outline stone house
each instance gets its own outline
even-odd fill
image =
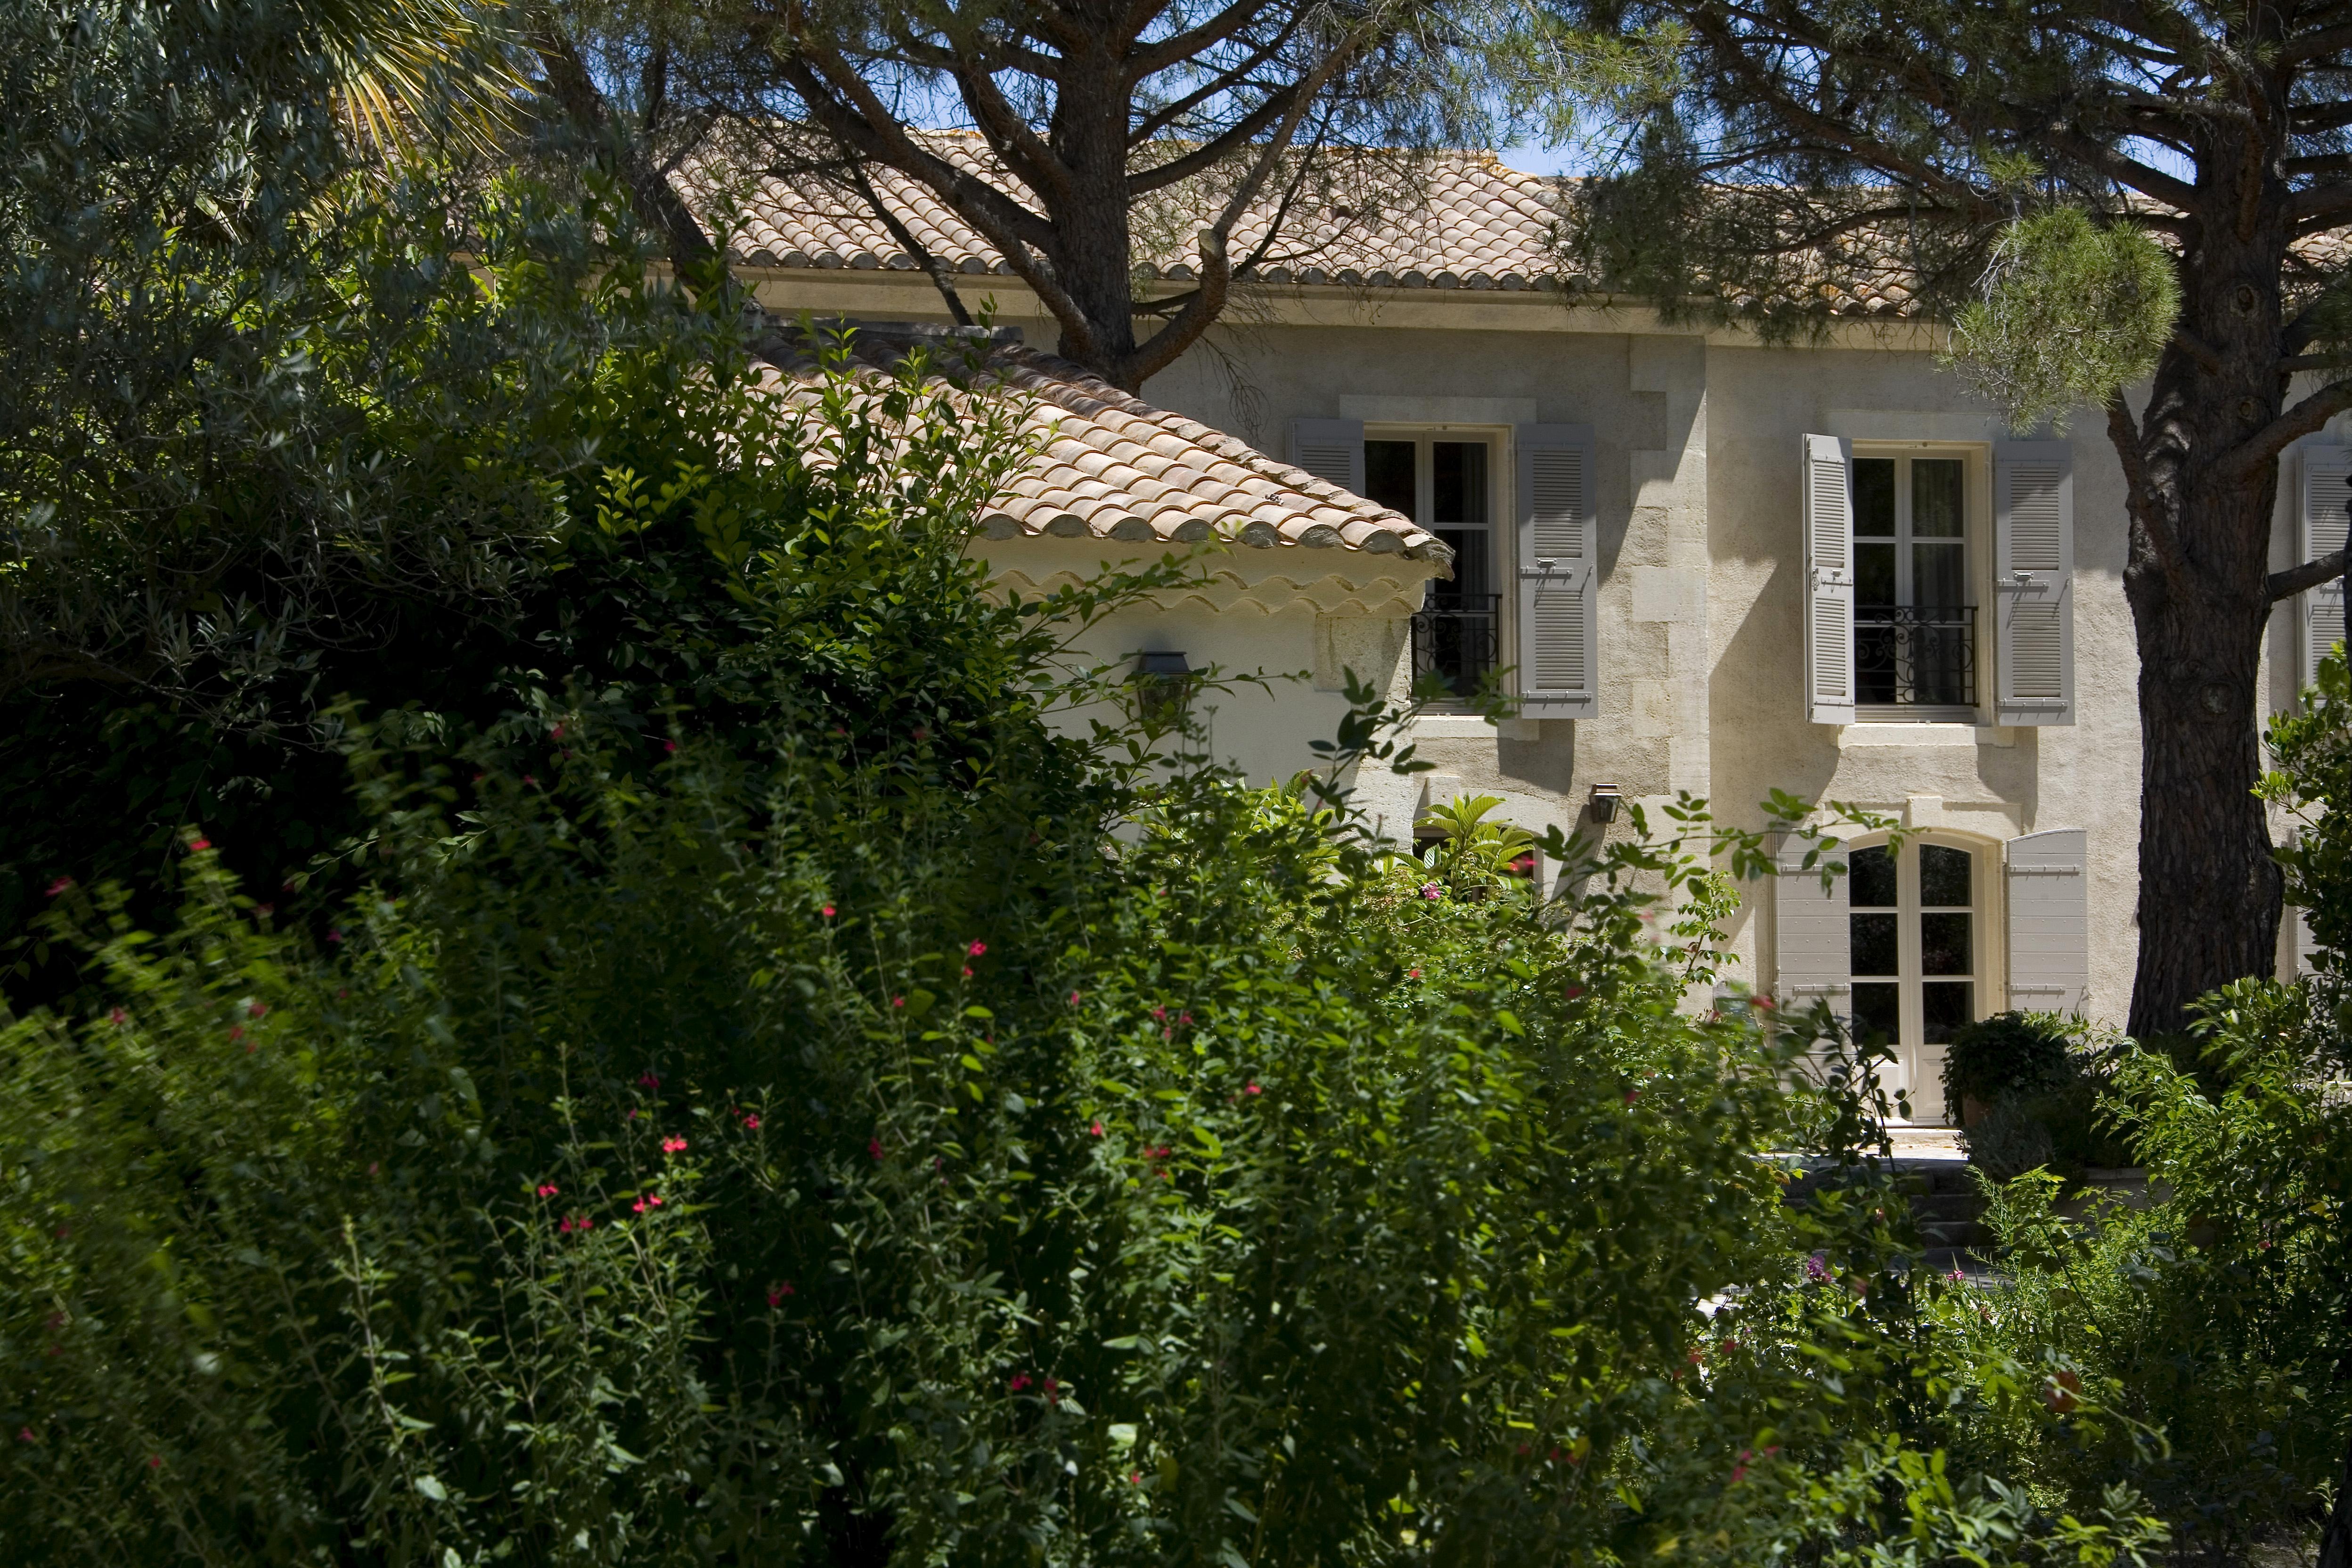
[[[1419,670],[1461,686],[1508,666],[1522,716],[1496,726],[1468,713],[1431,712],[1412,735],[1435,773],[1363,779],[1359,799],[1399,837],[1431,799],[1490,793],[1524,826],[1589,826],[1596,792],[1657,803],[1686,791],[1748,826],[1769,790],[1885,813],[1916,831],[1898,856],[1860,837],[1833,893],[1805,874],[1748,889],[1728,936],[1736,976],[1791,1004],[1822,997],[1895,1037],[1916,1114],[1939,1115],[1941,1045],[1959,1023],[2014,1005],[2122,1021],[2133,977],[2139,748],[2122,478],[2097,417],[2025,441],[1936,362],[1934,330],[1910,317],[1898,272],[1848,298],[1825,341],[1769,348],[1743,334],[1668,328],[1644,309],[1570,307],[1551,276],[1558,184],[1467,153],[1437,161],[1404,195],[1308,216],[1307,245],[1262,263],[1220,328],[1132,398],[1050,357],[1057,329],[975,234],[919,191],[885,186],[903,228],[1028,347],[1001,351],[1057,430],[1045,457],[975,542],[998,578],[1026,592],[1108,562],[1208,543],[1221,548],[1213,587],[1106,627],[1094,652],[1302,676],[1216,700],[1213,742],[1256,778],[1290,774],[1337,726],[1346,668],[1402,691]],[[886,226],[836,195],[770,179],[740,195],[737,269],[770,310],[903,324],[949,321],[935,285]],[[2280,566],[2342,542],[2352,456],[2334,433],[2288,453],[2273,554]],[[2265,700],[2284,709],[2343,622],[2339,592],[2281,606],[2271,638]],[[1171,259],[1139,286],[1174,294],[1189,275]]]

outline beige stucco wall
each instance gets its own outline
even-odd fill
[[[2120,472],[2096,414],[2074,421],[2075,722],[2069,726],[1810,724],[1802,695],[1799,437],[1811,431],[1864,439],[1948,442],[1973,455],[1971,556],[1979,605],[1990,603],[1989,453],[2002,423],[1936,362],[1921,334],[1853,331],[1836,345],[1766,350],[1731,334],[1676,334],[1643,312],[1571,311],[1538,296],[1297,290],[1252,302],[1145,390],[1145,396],[1282,455],[1292,418],[1333,416],[1472,426],[1500,437],[1517,420],[1592,425],[1598,444],[1601,713],[1590,721],[1517,721],[1498,731],[1472,718],[1433,716],[1415,737],[1438,771],[1426,781],[1362,781],[1366,803],[1393,823],[1428,793],[1496,793],[1525,825],[1578,826],[1590,786],[1612,783],[1637,800],[1691,791],[1745,825],[1770,789],[1878,810],[1948,840],[1988,848],[2018,833],[2082,827],[2089,839],[2090,1014],[2120,1023],[2133,979],[2139,756],[2135,638],[2121,584],[2126,537]],[[1401,657],[1402,636],[1338,625],[1302,588],[1297,602],[1265,611],[1199,599],[1106,628],[1095,646],[1178,647],[1232,668],[1308,670],[1338,634],[1366,657]],[[1223,700],[1216,718],[1218,744],[1259,778],[1307,764],[1306,740],[1331,734],[1344,704],[1311,679]],[[935,317],[915,280],[868,276],[832,280],[809,303],[878,316]],[[1731,932],[1737,975],[1761,988],[1774,983],[1769,889],[1753,886]],[[2291,704],[2298,662],[2292,615],[2279,616],[2264,692],[2273,710]],[[1989,1010],[2000,1005],[2001,889],[1983,898]],[[1012,293],[1003,317],[1049,346],[1055,331]],[[2282,486],[2276,560],[2287,564],[2294,545],[2292,484]],[[1419,589],[1403,584],[1377,620],[1404,614]],[[1092,562],[1111,547],[1052,542]]]

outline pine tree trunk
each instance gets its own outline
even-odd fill
[[[2290,237],[2286,191],[2265,148],[2213,146],[2200,158],[2200,187],[2218,216],[2202,223],[2182,256],[2180,330],[2161,360],[2134,440],[2119,421],[2115,431],[2135,493],[2126,586],[2139,641],[2142,767],[2137,967],[2128,1027],[2142,1039],[2184,1028],[2186,1003],[2235,978],[2274,973],[2281,888],[2263,805],[2252,793],[2261,774],[2257,674],[2271,609],[2268,581],[2277,461],[2267,458],[2232,473],[2228,455],[2279,416],[2287,380],[2277,371],[2282,319],[2281,272]]]

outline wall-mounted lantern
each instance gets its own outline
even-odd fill
[[[1589,809],[1592,821],[1604,826],[1613,821],[1617,814],[1622,797],[1620,787],[1612,784],[1598,784],[1591,786],[1589,796]]]
[[[1137,670],[1139,706],[1147,718],[1168,719],[1182,710],[1189,694],[1191,671],[1184,651],[1145,651],[1139,656]]]

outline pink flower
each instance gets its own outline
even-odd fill
[[[521,781],[525,785],[535,786],[538,782],[533,774],[525,773]]]
[[[1050,1404],[1058,1404],[1058,1395],[1060,1385],[1055,1379],[1047,1376],[1043,1383],[1043,1392]]]
[[[793,1285],[787,1280],[772,1285],[767,1293],[767,1300],[769,1307],[772,1309],[778,1307],[784,1299],[792,1296],[795,1293]]]
[[[1092,1122],[1089,1131],[1092,1137],[1098,1138],[1105,1136],[1105,1129],[1103,1123],[1097,1120]]]
[[[1442,895],[1439,886],[1433,882],[1424,884],[1421,889],[1421,896],[1426,900],[1434,901],[1440,899]]]
[[[537,1195],[541,1198],[545,1198],[558,1194],[560,1189],[555,1184],[541,1184],[536,1190]]]
[[[1078,1005],[1083,994],[1078,991],[1075,990],[1069,995],[1068,1000],[1069,1005]]]
[[[1640,1092],[1637,1089],[1629,1089],[1624,1091],[1624,1103],[1629,1106],[1633,1105],[1639,1098]]]
[[[1164,1020],[1167,1015],[1165,1007],[1154,1007],[1150,1016],[1156,1020]]]
[[[822,907],[821,914],[824,918],[830,919],[834,918],[835,914],[835,906],[830,902]]]
[[[903,995],[892,997],[890,1005],[893,1009],[901,1009],[905,1006],[906,999]]]
[[[151,1455],[146,1462],[151,1470],[160,1470],[163,1461],[160,1456]]]
[[[565,725],[559,722],[552,726],[550,738],[560,739],[565,734]]]
[[[878,1136],[869,1140],[867,1151],[872,1159],[879,1163],[884,1157],[884,1147]]]
[[[70,877],[60,877],[48,886],[47,891],[47,897],[54,898],[60,896],[74,885]]]
[[[371,1162],[368,1167],[367,1173],[372,1177],[378,1176],[380,1170],[380,1164],[376,1162]]]
[[[1192,1016],[1188,1012],[1180,1013],[1178,1023],[1181,1026],[1190,1026],[1193,1023]]]
[[[233,1026],[228,1032],[228,1037],[230,1041],[234,1042],[245,1039],[246,1030],[240,1026]]]
[[[200,837],[190,841],[189,848],[193,852],[201,852],[210,850],[213,847],[211,841],[207,838]]]
[[[20,1429],[18,1436],[20,1441],[29,1443],[37,1440],[35,1435],[30,1427],[26,1426]]]
[[[757,1131],[761,1125],[761,1118],[756,1114],[747,1114],[743,1119],[743,1126],[749,1131]]]
[[[649,1068],[643,1072],[637,1081],[639,1087],[649,1091],[657,1091],[661,1081],[657,1075]]]
[[[961,971],[961,978],[968,979],[972,978],[974,971],[967,964]]]
[[[1141,1474],[1138,1472],[1130,1472],[1129,1479],[1130,1484],[1139,1486],[1142,1479]]]
[[[328,931],[326,940],[331,943],[339,944],[343,941],[343,933],[338,929],[331,929]]]
[[[988,950],[985,942],[976,940],[968,943],[967,952],[970,956],[976,957],[983,955]]]
[[[1408,978],[1418,980],[1423,977],[1423,971],[1418,967],[1408,970]]]
[[[1750,998],[1750,1006],[1769,1012],[1775,1005],[1773,1000],[1768,996],[1756,996]]]
[[[1009,1387],[1012,1392],[1018,1393],[1030,1386],[1031,1380],[1026,1373],[1014,1374],[1010,1380]]]
[[[123,1009],[117,1007],[110,1011],[109,1021],[114,1025],[120,1026],[127,1024],[127,1015]]]
[[[666,1155],[685,1152],[688,1146],[688,1141],[682,1137],[663,1139],[661,1149]]]
[[[657,1194],[647,1194],[636,1201],[633,1206],[633,1211],[641,1214],[646,1213],[650,1208],[657,1208],[662,1205],[663,1200]]]
[[[919,743],[925,742],[928,738],[929,732],[926,728],[919,726],[912,731],[912,739]]]
[[[1246,1085],[1244,1093],[1252,1096],[1257,1096],[1263,1092],[1260,1085],[1253,1081]]]
[[[270,1010],[266,1003],[257,1001],[248,1005],[247,1011],[249,1017],[257,1018],[266,1015]]]
[[[1807,1278],[1815,1282],[1826,1281],[1830,1276],[1823,1255],[1817,1253],[1811,1256],[1805,1260],[1804,1268]]]

